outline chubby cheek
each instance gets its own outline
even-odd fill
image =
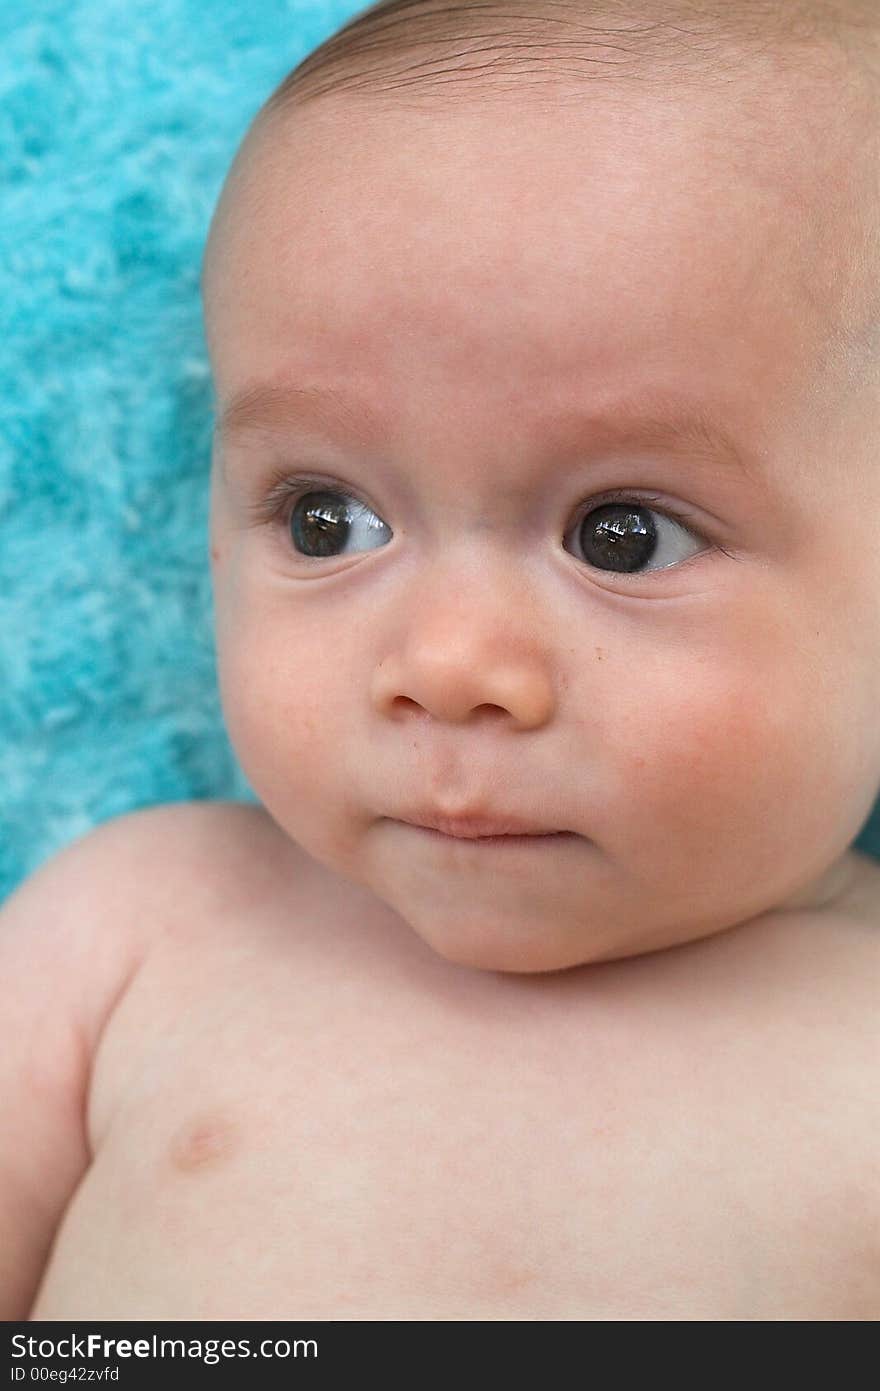
[[[344,817],[346,794],[350,790],[345,741],[340,735],[350,717],[350,708],[341,708],[345,691],[352,687],[345,674],[346,646],[339,650],[327,638],[326,628],[311,639],[308,631],[295,625],[253,622],[237,623],[233,609],[218,614],[216,627],[218,680],[227,730],[238,759],[255,793],[286,832],[315,856],[337,855],[340,835],[344,834],[344,820],[334,826],[334,818]],[[296,649],[289,647],[290,631],[296,633]],[[287,641],[278,641],[279,632],[287,634]]]
[[[729,682],[712,681],[676,682],[673,689],[654,689],[642,710],[621,724],[630,732],[619,739],[613,764],[616,804],[638,808],[638,833],[640,850],[652,858],[655,850],[667,857],[677,844],[687,853],[723,826],[729,831],[752,819],[759,808],[757,800],[771,790],[774,802],[780,791],[788,745],[767,709],[767,702],[750,682],[733,688]],[[764,776],[769,761],[775,771],[769,779]]]
[[[614,846],[646,886],[661,887],[674,903],[683,888],[682,902],[710,904],[721,888],[747,901],[751,892],[769,900],[823,869],[849,843],[865,810],[859,796],[860,743],[842,684],[806,653],[786,649],[785,643],[749,644],[740,653],[733,647],[657,670],[609,727],[608,749],[610,829]]]

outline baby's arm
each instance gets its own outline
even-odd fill
[[[138,964],[139,952],[118,894],[131,856],[131,815],[103,825],[57,854],[21,885],[0,910],[0,1319],[24,1319],[33,1305],[58,1224],[91,1160],[85,1117],[92,1060],[105,1022]]]

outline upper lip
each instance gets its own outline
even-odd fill
[[[507,815],[467,815],[451,816],[429,811],[403,815],[398,819],[423,828],[434,829],[455,837],[469,839],[492,836],[554,834],[545,827]]]

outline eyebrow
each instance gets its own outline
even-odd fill
[[[214,434],[224,442],[230,442],[248,433],[263,430],[280,430],[300,424],[309,414],[322,422],[344,423],[353,433],[366,424],[371,433],[377,433],[380,427],[379,417],[360,399],[356,405],[349,404],[343,394],[329,386],[295,386],[287,382],[254,382],[234,395],[218,420]]]
[[[578,405],[561,407],[536,422],[536,429],[562,425],[566,428],[635,445],[660,447],[679,446],[730,464],[749,478],[757,471],[757,459],[698,403],[680,402],[656,395],[642,401],[642,410],[626,400],[601,409]],[[248,385],[232,397],[219,418],[213,434],[226,444],[251,432],[300,427],[309,416],[316,418],[320,425],[343,425],[351,433],[362,437],[365,425],[370,435],[379,436],[382,418],[362,399],[352,400],[330,386],[299,386],[286,382],[264,381]]]

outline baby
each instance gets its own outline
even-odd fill
[[[205,323],[217,398],[210,537],[220,689],[230,737],[260,803],[163,806],[114,819],[62,851],[17,890],[0,915],[2,1163],[0,1313],[41,1319],[866,1320],[880,1316],[879,864],[853,849],[880,787],[880,341],[877,293],[880,122],[878,37],[863,4],[658,3],[396,4],[369,11],[278,89],[248,130],[218,202],[203,264]]]

